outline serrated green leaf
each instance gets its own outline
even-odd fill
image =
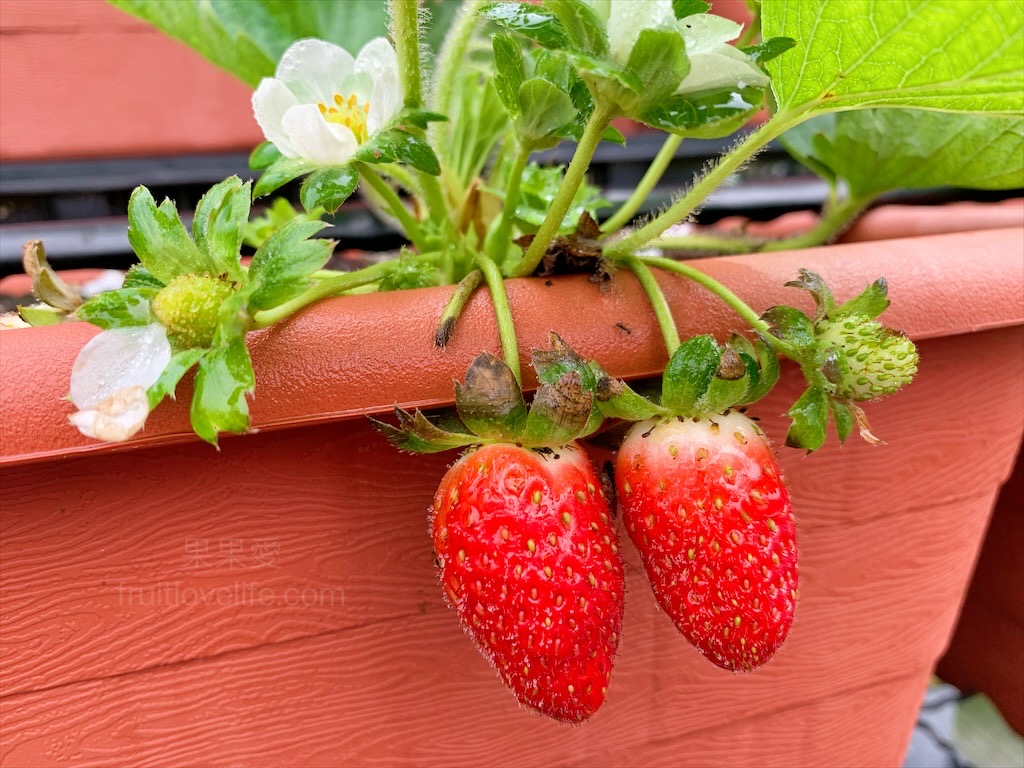
[[[786,306],[776,306],[763,313],[761,317],[770,326],[772,335],[792,345],[802,349],[813,349],[816,345],[816,340],[813,322],[804,313],[792,307]]]
[[[480,11],[483,15],[503,27],[521,34],[548,48],[564,48],[569,42],[567,32],[554,14],[538,6],[517,2],[503,2],[486,6]]]
[[[147,325],[155,321],[151,309],[151,302],[160,289],[149,287],[145,288],[125,288],[101,293],[88,301],[77,309],[75,314],[79,319],[104,329],[122,327]]]
[[[519,88],[525,78],[525,64],[520,45],[508,34],[495,34],[492,39],[495,70],[494,81],[494,86],[506,109],[512,117],[517,117],[520,113],[518,96]]]
[[[553,135],[555,131],[573,120],[577,113],[570,96],[557,88],[554,84],[540,78],[531,78],[522,83],[517,94],[520,116],[515,122],[516,131],[523,145],[531,147],[553,145],[557,140]]]
[[[159,289],[164,287],[165,283],[159,280],[148,271],[145,267],[140,264],[133,264],[126,273],[122,284],[122,288],[154,288]]]
[[[632,111],[644,111],[652,104],[658,104],[672,96],[690,71],[690,62],[685,51],[685,44],[681,35],[675,29],[643,29],[640,34],[629,56],[626,68],[638,78],[643,85],[636,101],[627,107]]]
[[[322,268],[329,259],[333,249],[333,241],[320,239],[309,239],[327,225],[320,221],[293,220],[274,232],[255,253],[249,267],[250,280],[257,286],[248,299],[249,309],[264,310],[276,306],[302,292],[308,285],[308,276]]]
[[[199,360],[190,415],[194,431],[205,441],[217,446],[219,432],[243,433],[249,429],[249,411],[247,399],[255,390],[255,378],[248,350],[242,337],[230,343],[210,350]]]
[[[317,166],[302,160],[281,157],[265,169],[256,183],[252,192],[253,200],[273,192],[282,186],[298,177],[316,170]]]
[[[841,443],[845,442],[851,433],[855,422],[855,416],[849,404],[836,398],[830,398],[829,401],[832,414],[836,428],[838,438]]]
[[[672,5],[675,18],[680,20],[693,15],[707,13],[710,9],[710,4],[704,0],[672,0]]]
[[[791,38],[785,37],[774,37],[763,41],[755,45],[744,47],[741,50],[755,63],[763,64],[774,59],[795,47],[796,41]]]
[[[405,164],[431,175],[439,175],[440,165],[437,157],[429,145],[422,139],[408,132],[396,129],[388,129],[380,132],[373,137],[370,142],[360,147],[355,158],[368,163],[384,163],[397,162]]]
[[[810,452],[816,450],[822,446],[825,440],[830,409],[828,396],[822,386],[814,385],[808,388],[786,413],[793,421],[786,438],[786,446],[804,449]]]
[[[302,184],[300,191],[300,199],[307,212],[321,207],[328,213],[334,213],[351,195],[355,190],[359,180],[358,172],[351,165],[334,168],[323,168],[309,175]]]
[[[175,388],[185,373],[195,365],[209,351],[201,348],[184,349],[173,354],[170,361],[158,379],[146,392],[151,412],[166,396],[175,399]]]
[[[483,438],[512,442],[516,440],[523,430],[527,419],[527,408],[520,388],[512,372],[502,360],[485,352],[475,358],[467,370],[465,383],[455,382],[455,400],[459,416],[464,424],[475,434]]]
[[[253,149],[249,157],[248,162],[249,168],[253,170],[264,170],[283,156],[273,143],[269,141],[264,141]]]
[[[839,306],[829,313],[829,317],[835,318],[852,315],[858,316],[865,319],[872,319],[878,317],[887,309],[891,302],[887,296],[887,283],[885,278],[879,278],[867,287],[862,293]]]
[[[590,6],[577,0],[546,0],[545,8],[550,10],[561,23],[569,39],[570,45],[577,50],[596,56],[607,56],[609,52],[607,35],[602,21]]]
[[[1024,186],[1024,118],[897,109],[873,109],[823,115],[798,126],[783,135],[782,142],[796,158],[827,180],[842,178],[852,198],[868,201],[885,192],[898,189],[921,189],[944,186],[984,189],[1009,189]]]
[[[724,88],[673,95],[654,105],[638,116],[641,121],[652,127],[690,138],[715,138],[729,135],[746,123],[762,106],[765,92],[759,87],[747,86],[742,88]]]
[[[661,405],[675,414],[689,415],[697,412],[698,404],[706,394],[718,370],[721,358],[721,350],[711,335],[701,335],[683,342],[671,357],[663,373],[662,400]]]
[[[193,232],[196,245],[217,267],[217,271],[210,273],[214,276],[225,275],[233,280],[241,280],[243,273],[240,262],[240,250],[249,215],[251,199],[251,182],[242,183],[238,176],[232,176],[211,188],[200,200],[196,208],[193,224]]]
[[[158,208],[148,189],[141,185],[135,189],[131,196],[128,207],[128,235],[129,243],[141,262],[154,277],[166,283],[180,274],[199,273],[219,274],[217,262],[199,249],[189,236],[171,200],[165,200]]]
[[[762,26],[765,39],[782,35],[798,41],[793,53],[773,60],[767,64],[780,113],[828,111],[875,106],[906,107],[976,114],[999,114],[1018,117],[1024,112],[1024,71],[1019,53],[1024,42],[1024,16],[1019,2],[965,2],[961,0],[909,0],[905,2],[875,2],[871,0],[820,0],[816,2],[763,1]]]

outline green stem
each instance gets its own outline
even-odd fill
[[[518,383],[522,383],[521,371],[519,362],[518,347],[513,321],[502,274],[493,260],[481,253],[477,255],[476,260],[478,265],[482,271],[490,292],[495,313],[502,351],[505,362],[513,373]]]
[[[557,193],[547,214],[536,236],[514,271],[515,276],[525,277],[533,273],[543,258],[549,245],[556,235],[583,179],[590,162],[601,140],[602,135],[612,116],[612,108],[600,103],[595,106]]]
[[[479,269],[473,269],[458,284],[443,312],[435,334],[435,345],[439,348],[445,348],[454,330],[457,320],[471,296],[483,281],[484,277],[483,272]]]
[[[362,179],[381,197],[398,220],[405,231],[406,236],[419,248],[423,248],[423,238],[418,222],[403,203],[393,188],[377,174],[375,170],[364,163],[356,162],[356,167]]]
[[[466,52],[479,19],[477,14],[484,4],[484,0],[466,0],[458,12],[457,16],[446,35],[445,40],[438,57],[435,72],[434,92],[431,107],[433,111],[447,115],[453,87],[458,69],[465,66]],[[432,137],[435,141],[439,138],[432,128]]]
[[[636,251],[688,216],[733,173],[752,157],[758,150],[789,128],[805,119],[805,115],[779,113],[745,138],[730,152],[724,155],[683,197],[654,219],[625,238],[609,243],[604,250],[604,255],[613,260]]]
[[[511,230],[516,208],[518,204],[522,176],[530,155],[528,150],[519,147],[509,173],[500,221],[497,227],[488,236],[485,251],[499,264],[504,263],[510,243]]]
[[[711,234],[702,234],[684,235],[673,237],[664,237],[651,241],[650,246],[668,251],[674,251],[724,253],[749,253],[761,250],[765,240],[757,238],[742,236],[718,236]]]
[[[726,287],[709,276],[681,262],[661,257],[645,256],[633,256],[639,261],[648,266],[655,267],[684,276],[700,285],[715,295],[731,308],[748,324],[754,329],[764,335],[776,353],[782,354],[795,360],[800,360],[800,355],[796,348],[772,335],[770,327],[753,309]]]
[[[273,308],[256,312],[253,316],[253,329],[265,328],[283,320],[298,311],[322,299],[339,294],[350,289],[379,281],[398,266],[400,259],[380,263],[360,270],[324,279],[312,285],[296,297]]]
[[[604,233],[617,231],[631,220],[657,184],[661,179],[682,141],[684,137],[670,134],[665,141],[641,180],[629,197],[616,212],[613,216],[603,223],[601,228]]]
[[[634,256],[630,256],[623,259],[623,263],[635,276],[648,298],[657,319],[669,356],[673,355],[680,344],[680,338],[667,301],[663,292],[653,274],[644,262]]]
[[[404,106],[408,109],[417,110],[423,107],[419,21],[419,0],[388,0],[391,22],[391,27],[398,61],[399,73],[404,95]],[[439,223],[447,217],[447,210],[438,178],[422,171],[418,171],[421,186],[431,218]],[[420,128],[409,128],[410,133],[422,138],[425,134]]]

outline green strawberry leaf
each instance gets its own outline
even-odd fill
[[[829,397],[829,403],[834,420],[839,441],[841,443],[845,442],[851,433],[856,419],[850,404],[843,400],[833,397]]]
[[[275,191],[282,186],[298,177],[316,170],[316,166],[303,160],[286,158],[282,156],[266,167],[254,187],[252,193],[253,199],[265,196]]]
[[[523,430],[527,417],[527,408],[520,388],[513,373],[503,361],[485,351],[475,358],[467,370],[465,383],[455,382],[455,399],[459,416],[469,430],[483,438],[512,442],[516,440]]]
[[[672,0],[673,11],[676,19],[681,20],[689,16],[706,13],[710,10],[710,3],[705,0]]]
[[[175,398],[175,392],[177,385],[186,372],[199,362],[199,360],[207,354],[208,350],[200,348],[193,348],[179,351],[172,355],[171,360],[158,379],[146,392],[151,412],[165,397]]]
[[[241,280],[244,273],[239,260],[241,246],[249,216],[251,197],[251,182],[242,183],[238,176],[232,176],[211,188],[200,200],[196,208],[193,224],[194,239],[196,244],[219,268],[211,276],[226,276],[232,280]]]
[[[793,421],[786,437],[786,446],[805,449],[809,452],[816,450],[822,446],[825,440],[830,410],[829,398],[822,386],[812,384],[786,413]]]
[[[829,318],[834,318],[855,315],[867,320],[874,319],[883,313],[891,303],[887,296],[887,283],[884,277],[880,277],[866,288],[862,293],[839,306],[829,313]]]
[[[122,289],[133,288],[154,288],[158,290],[164,287],[165,283],[159,280],[141,264],[134,264],[128,270],[125,275],[122,285]]]
[[[706,395],[719,368],[722,352],[713,337],[709,335],[701,335],[683,342],[669,360],[663,375],[662,400],[661,405],[675,414],[690,415],[699,412],[698,404]]]
[[[399,162],[429,174],[437,176],[440,172],[440,165],[438,159],[429,145],[422,139],[408,132],[394,128],[381,131],[359,149],[356,155],[356,159],[369,163],[384,163]]]
[[[249,156],[248,163],[250,169],[255,170],[263,170],[267,168],[283,156],[273,143],[269,141],[264,141],[255,147]]]
[[[322,208],[328,213],[334,213],[351,195],[355,190],[360,177],[354,167],[348,166],[323,168],[310,174],[303,183],[300,190],[300,199],[307,212]]]
[[[178,275],[192,273],[220,274],[219,265],[216,260],[200,250],[189,236],[172,201],[167,199],[158,208],[148,188],[139,185],[132,193],[128,207],[128,237],[131,247],[147,270],[156,278],[166,283]]]
[[[494,85],[499,97],[510,115],[514,118],[520,114],[518,97],[519,89],[525,78],[525,63],[519,43],[508,34],[495,34],[492,39],[492,44],[495,68]]]
[[[871,0],[820,0],[816,2],[790,2],[767,0],[762,4],[763,37],[785,36],[798,41],[793,53],[767,62],[779,113],[810,113],[876,106],[907,107],[976,114],[999,114],[1018,117],[1024,112],[1024,72],[1018,52],[1024,42],[1024,17],[1017,2],[972,3],[961,0],[914,0],[910,2],[875,2]]]
[[[250,280],[256,286],[248,300],[248,306],[255,310],[270,309],[301,293],[309,284],[308,276],[324,267],[333,252],[334,241],[323,239],[310,239],[327,225],[321,221],[305,221],[296,219],[286,224],[269,236],[253,256],[249,269]]]
[[[567,31],[553,13],[539,6],[518,2],[500,2],[482,7],[481,14],[505,29],[517,32],[547,48],[564,48],[569,42]]]
[[[126,288],[100,293],[79,307],[75,313],[79,319],[104,329],[147,325],[155,321],[150,305],[160,289],[152,287],[144,288]]]
[[[215,347],[199,359],[190,414],[194,431],[204,440],[216,446],[219,432],[243,433],[249,429],[249,411],[247,399],[255,391],[255,378],[248,350],[243,337],[239,337],[222,346]]]

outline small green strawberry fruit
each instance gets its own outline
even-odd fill
[[[173,344],[181,348],[210,347],[218,324],[221,304],[235,291],[233,283],[205,274],[185,274],[175,277],[157,294],[152,303],[152,309],[158,320],[164,325]]]
[[[875,320],[853,315],[818,321],[817,330],[819,339],[837,351],[836,395],[860,402],[883,397],[894,393],[911,381],[917,370],[918,354],[914,344],[903,334],[888,328]]]

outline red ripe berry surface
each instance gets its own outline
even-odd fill
[[[766,662],[779,648],[792,626],[798,581],[795,523],[789,497],[774,455],[759,428],[739,412],[696,419],[679,417],[634,424],[620,448],[616,470],[617,491],[627,532],[641,554],[658,601],[683,635],[714,663],[729,670],[749,670]]]
[[[608,504],[589,458],[574,443],[554,449],[526,449],[510,444],[490,444],[463,456],[445,475],[434,499],[432,531],[444,592],[466,628],[520,702],[558,720],[577,723],[593,715],[604,700],[621,629],[625,578],[617,538],[610,520]]]

